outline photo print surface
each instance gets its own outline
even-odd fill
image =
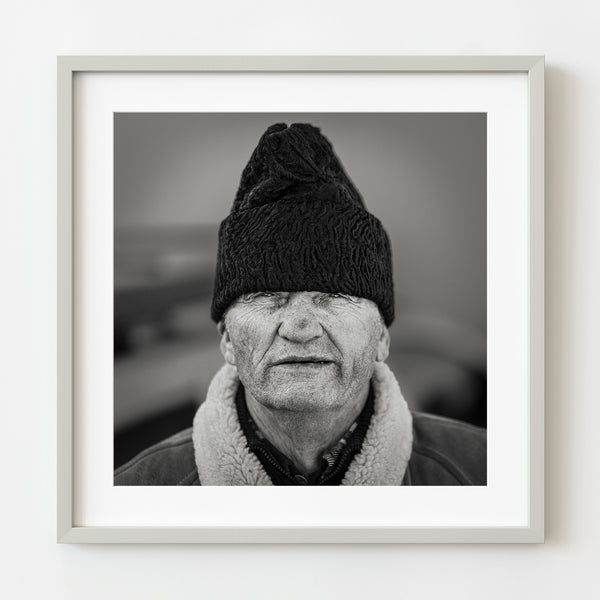
[[[245,113],[116,113],[114,117],[114,460],[116,485],[485,485],[487,405],[486,310],[486,115],[482,113]],[[382,439],[393,440],[379,454]],[[230,465],[224,457],[238,456]]]

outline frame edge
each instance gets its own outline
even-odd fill
[[[59,61],[72,71],[219,71],[227,72],[242,71],[315,71],[392,72],[396,71],[451,72],[519,71],[528,72],[538,63],[540,56],[532,55],[421,55],[405,56],[395,55],[282,55],[278,56],[266,55],[161,56],[143,55],[134,56],[112,55],[97,56],[91,55],[59,56]]]
[[[57,369],[57,401],[58,407],[57,428],[57,536],[60,542],[72,527],[73,489],[72,467],[73,427],[72,419],[73,409],[72,395],[73,391],[73,350],[72,346],[73,314],[72,247],[73,243],[72,200],[72,76],[73,72],[68,60],[59,57],[57,63],[57,242]]]
[[[72,527],[59,541],[63,543],[107,543],[128,544],[151,543],[174,544],[355,544],[394,544],[403,543],[420,544],[424,543],[447,544],[465,543],[476,544],[501,543],[511,544],[532,543],[542,543],[543,539],[529,527],[473,528],[428,528],[392,527],[388,528],[336,527],[200,527]]]
[[[544,541],[544,429],[544,403],[545,394],[544,369],[545,325],[544,304],[545,286],[544,263],[544,105],[545,84],[544,79],[545,60],[543,56],[538,58],[529,71],[529,186],[530,204],[529,211],[530,259],[529,270],[530,292],[529,305],[530,327],[530,405],[529,409],[530,427],[530,464],[529,468],[530,484],[530,527],[540,540]]]

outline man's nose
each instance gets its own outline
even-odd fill
[[[295,294],[291,293],[286,306],[282,310],[281,317],[281,322],[278,332],[281,337],[296,343],[305,343],[310,341],[323,335],[323,330],[312,297],[299,293]]]

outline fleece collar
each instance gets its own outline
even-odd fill
[[[239,383],[236,368],[225,364],[217,373],[210,384],[205,402],[200,407],[195,416],[193,426],[193,440],[195,459],[201,485],[273,485],[256,456],[249,450],[237,417],[235,397]],[[372,381],[374,392],[374,411],[360,452],[355,456],[348,469],[341,485],[360,485],[364,486],[401,485],[412,450],[412,417],[394,375],[384,363],[377,363]]]

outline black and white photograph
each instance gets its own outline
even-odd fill
[[[487,462],[487,116],[485,112],[405,113],[114,113],[114,486],[487,486],[489,476]]]

